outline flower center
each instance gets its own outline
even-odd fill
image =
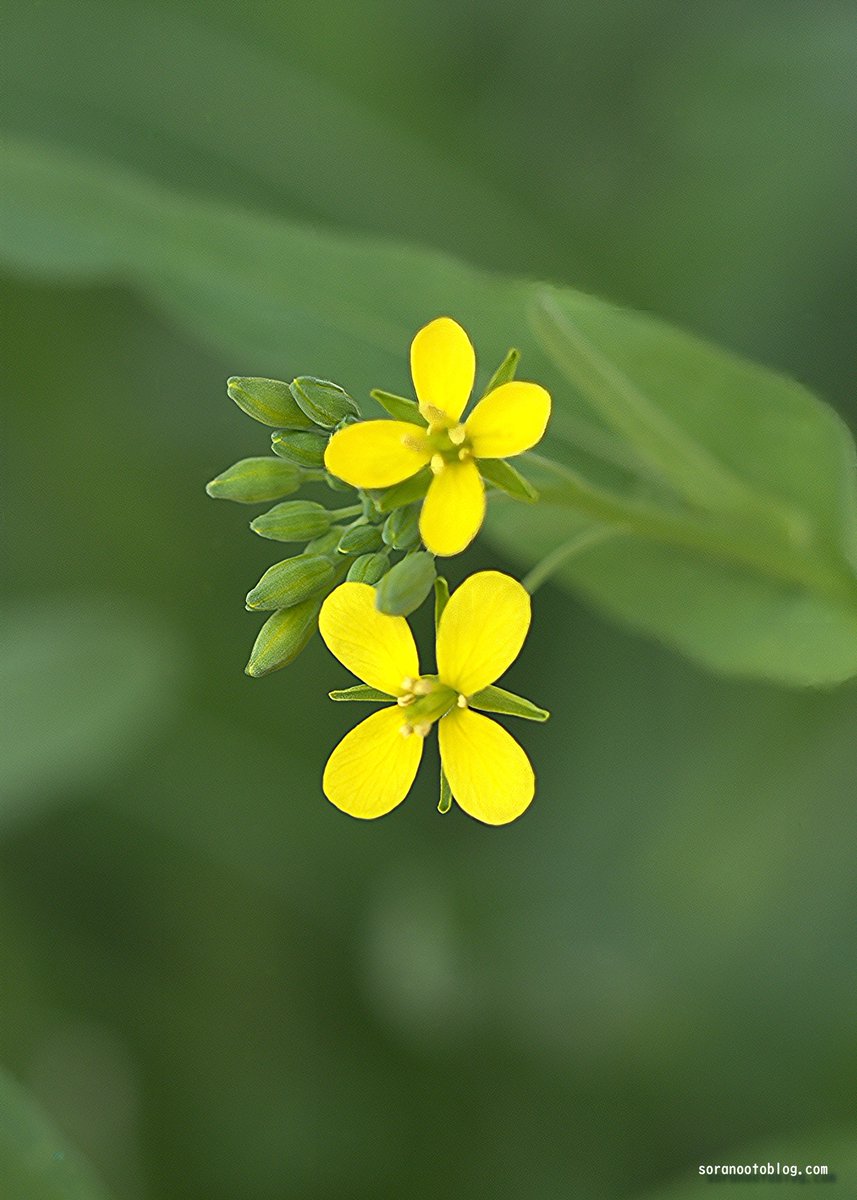
[[[422,676],[416,679],[409,678],[402,681],[403,694],[399,696],[397,702],[405,711],[405,718],[401,730],[402,736],[408,736],[414,733],[422,737],[427,736],[433,724],[453,708],[458,701],[458,694],[435,676]]]
[[[459,423],[454,425],[430,425],[428,433],[428,442],[434,452],[430,463],[433,474],[439,474],[448,465],[464,461],[473,455],[465,424]]]

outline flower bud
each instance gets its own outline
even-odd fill
[[[387,555],[383,553],[370,553],[359,556],[352,564],[347,573],[347,581],[360,582],[372,585],[376,584],[389,569],[389,561]]]
[[[251,530],[262,536],[271,540],[286,542],[307,542],[328,532],[333,515],[319,503],[298,500],[284,502],[255,518],[250,525]]]
[[[251,377],[231,377],[227,382],[227,394],[248,415],[263,424],[276,427],[292,429],[312,429],[314,423],[301,409],[296,402],[287,383],[271,379]]]
[[[376,588],[376,606],[379,611],[391,615],[408,615],[420,606],[432,588],[435,577],[435,565],[433,555],[422,551],[409,555],[391,568],[382,578]]]
[[[299,555],[276,564],[269,568],[246,597],[246,605],[249,610],[267,610],[287,608],[297,605],[321,592],[332,583],[335,577],[335,569],[328,559],[315,555]]]
[[[274,612],[263,625],[254,644],[245,672],[252,677],[264,676],[291,663],[307,645],[317,627],[320,602],[318,598],[312,598],[292,607]]]
[[[384,543],[397,550],[407,550],[417,545],[420,539],[419,528],[419,507],[415,505],[395,509],[385,521],[382,531],[382,536]]]
[[[361,555],[379,550],[383,544],[381,533],[377,526],[368,524],[354,525],[345,531],[341,537],[338,548],[341,553],[346,554]]]
[[[339,541],[342,533],[341,527],[334,526],[321,536],[314,539],[305,546],[304,554],[326,556],[335,555],[338,550]]]
[[[305,468],[316,469],[323,466],[324,454],[329,437],[325,433],[302,431],[282,431],[272,435],[272,450],[280,457]]]
[[[222,498],[244,503],[262,503],[281,498],[298,490],[301,482],[301,472],[293,464],[274,457],[253,457],[237,462],[206,485],[206,493],[213,498]]]
[[[354,400],[339,386],[331,382],[305,376],[294,378],[290,386],[292,396],[303,413],[317,425],[332,429],[347,417],[360,417],[360,411]]]

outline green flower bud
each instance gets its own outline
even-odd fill
[[[308,543],[305,548],[304,554],[326,556],[335,555],[337,551],[342,532],[342,528],[337,526],[330,529],[324,534]]]
[[[331,382],[310,377],[302,376],[294,379],[290,386],[291,394],[303,413],[317,425],[332,429],[348,416],[360,417],[360,411],[354,400],[339,386]]]
[[[411,554],[392,567],[376,586],[376,609],[389,615],[408,615],[419,607],[431,590],[435,577],[435,565],[433,555],[423,551]]]
[[[298,500],[284,502],[255,518],[250,525],[251,530],[268,539],[283,542],[305,542],[318,537],[329,530],[333,515],[319,503]]]
[[[307,431],[282,431],[272,435],[272,450],[280,457],[305,468],[316,469],[323,466],[324,455],[329,437],[325,434]]]
[[[377,583],[389,569],[389,561],[387,555],[383,553],[370,553],[359,556],[351,565],[347,574],[347,581],[366,583],[372,585]]]
[[[263,503],[281,498],[298,490],[301,482],[301,472],[293,464],[274,457],[256,457],[244,459],[236,463],[206,485],[206,493],[213,498],[222,498],[244,503]]]
[[[276,564],[267,570],[257,584],[246,596],[246,605],[249,610],[267,610],[287,608],[297,605],[321,592],[333,582],[336,573],[334,567],[328,559],[315,555],[299,555]]]
[[[367,524],[353,526],[346,530],[341,536],[338,548],[341,553],[346,554],[361,555],[379,550],[383,544],[381,533],[376,526]]]
[[[314,423],[301,409],[296,402],[287,383],[272,379],[249,377],[231,377],[227,382],[227,391],[230,398],[248,415],[263,424],[276,427],[292,429],[312,429]]]
[[[387,519],[382,530],[382,536],[384,543],[397,550],[407,550],[417,545],[420,539],[419,528],[419,506],[413,505],[394,510]]]
[[[320,602],[317,597],[286,609],[274,612],[263,625],[254,644],[245,672],[252,677],[260,677],[286,666],[294,660],[306,646],[317,628]]]

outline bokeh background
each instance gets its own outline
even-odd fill
[[[508,683],[555,712],[551,723],[519,730],[540,772],[538,801],[522,821],[499,831],[436,810],[436,773],[426,769],[407,804],[378,824],[353,823],[327,804],[318,787],[323,758],[354,717],[325,698],[346,677],[317,640],[289,670],[256,682],[241,673],[259,619],[243,612],[243,596],[272,556],[246,529],[247,511],[208,500],[203,483],[241,455],[264,452],[265,434],[225,399],[224,377],[260,368],[197,340],[129,287],[31,278],[8,268],[3,277],[5,504],[0,962],[2,1063],[88,1159],[112,1196],[136,1200],[322,1200],[696,1196],[699,1162],[828,1162],[843,1196],[854,1193],[855,1004],[857,697],[854,686],[810,693],[720,679],[613,625],[557,587],[539,592],[533,634]],[[448,251],[482,268],[568,283],[649,310],[799,377],[855,424],[857,8],[851,3],[536,0],[264,2],[5,0],[3,128],[107,159],[171,188],[326,229],[377,234]],[[326,374],[325,362],[293,362],[284,344],[282,374]],[[483,544],[468,566],[505,564]]]

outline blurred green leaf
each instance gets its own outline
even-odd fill
[[[88,1164],[55,1128],[52,1122],[39,1108],[26,1092],[6,1072],[0,1071],[0,1178],[3,1196],[11,1200],[108,1200],[108,1194],[93,1174]]]
[[[594,520],[626,531],[569,561],[558,577],[585,592],[602,608],[716,670],[796,684],[836,682],[857,673],[857,510],[853,445],[837,416],[798,385],[659,323],[565,289],[551,292],[548,312],[543,288],[491,277],[427,251],[322,233],[171,194],[131,175],[42,146],[12,144],[5,157],[3,255],[12,266],[53,277],[120,274],[154,297],[184,323],[225,349],[271,361],[286,337],[293,357],[330,362],[339,378],[352,362],[354,378],[400,374],[411,333],[433,312],[455,311],[490,353],[534,317],[540,341],[559,373],[599,404],[596,418],[576,393],[556,388],[549,449],[570,470],[536,480],[543,497],[553,503],[522,516],[507,505],[489,519],[488,530],[495,543],[525,563],[556,548]],[[518,336],[528,359],[528,375],[541,376],[542,353]],[[270,272],[270,261],[288,264],[288,270]]]
[[[90,782],[145,743],[173,711],[176,686],[176,652],[171,638],[149,616],[119,602],[97,597],[73,597],[7,612],[0,623],[0,691],[4,705],[4,719],[0,728],[0,823],[20,817]]]

